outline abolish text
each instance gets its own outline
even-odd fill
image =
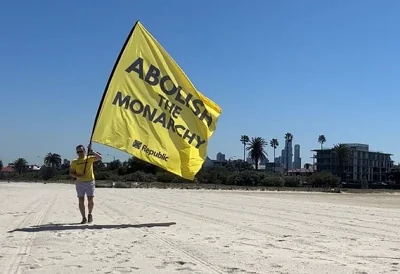
[[[161,89],[166,95],[170,96],[174,96],[175,101],[176,101],[190,109],[201,121],[205,120],[209,128],[213,120],[211,114],[207,110],[202,100],[193,98],[195,97],[192,94],[188,93],[186,95],[182,94],[182,87],[175,85],[170,76],[166,75],[162,76],[159,68],[158,68],[151,64],[147,72],[144,71],[143,64],[143,59],[139,57],[124,71],[129,72],[127,73],[133,72],[137,73],[140,79],[144,81],[153,86],[159,85]]]

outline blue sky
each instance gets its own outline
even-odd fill
[[[328,146],[341,142],[369,143],[370,149],[393,153],[395,162],[399,161],[400,149],[397,145],[400,129],[396,124],[398,113],[400,78],[400,1],[341,0],[333,1],[306,0],[271,1],[267,0],[231,1],[222,0],[194,1],[65,1],[17,1],[3,1],[0,5],[0,84],[0,114],[1,118],[0,143],[0,159],[7,163],[23,156],[32,164],[42,163],[42,158],[47,152],[59,153],[64,158],[74,158],[75,145],[88,143],[98,105],[110,72],[125,39],[135,21],[139,19],[178,63],[199,90],[219,104],[223,111],[218,123],[217,130],[209,145],[209,154],[213,159],[219,150],[229,157],[242,157],[243,153],[239,140],[242,133],[252,137],[277,138],[283,147],[284,133],[291,132],[294,136],[294,142],[301,145],[302,163],[311,162],[311,149],[318,147],[317,138],[319,134],[325,134]],[[129,158],[127,154],[95,144],[94,148],[105,154],[105,160],[112,159],[107,154],[123,159]],[[269,159],[273,161],[273,150],[268,146]]]

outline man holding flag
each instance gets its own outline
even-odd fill
[[[81,225],[87,222],[91,223],[93,220],[92,213],[94,205],[94,200],[93,202],[95,187],[95,178],[94,174],[93,167],[94,162],[100,161],[102,158],[101,154],[97,152],[93,152],[91,148],[91,144],[89,144],[88,149],[88,154],[86,155],[85,149],[83,145],[79,145],[76,147],[76,151],[78,158],[74,159],[71,163],[69,172],[70,176],[76,179],[76,188],[77,194],[79,201],[79,209],[81,213],[82,217]],[[84,200],[85,192],[88,200],[88,218],[86,218]]]

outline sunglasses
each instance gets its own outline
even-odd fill
[[[77,152],[76,150],[77,154],[80,154],[84,152],[82,150],[78,150]]]

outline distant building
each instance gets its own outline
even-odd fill
[[[37,165],[26,165],[25,171],[30,172],[36,172],[40,171],[41,167]],[[3,168],[0,172],[3,173],[13,173],[15,171],[14,166],[14,164],[10,164],[7,166],[3,167]]]
[[[217,161],[221,161],[222,163],[222,161],[226,161],[225,154],[222,154],[220,151],[218,154],[217,152],[216,159]]]
[[[12,173],[14,170],[12,166],[8,165],[8,166],[3,167],[0,172],[1,173]]]
[[[373,182],[379,182],[388,180],[390,170],[393,166],[393,162],[391,158],[392,154],[369,150],[369,146],[365,144],[358,144],[350,143],[345,145],[349,147],[350,152],[348,161],[344,168],[344,172],[342,180],[348,182],[360,182],[364,181]],[[337,158],[334,153],[333,148],[325,148],[319,149],[312,150],[317,153],[315,157],[316,161],[316,167],[317,171],[328,171],[336,174],[340,174],[340,168],[338,164]]]
[[[28,171],[40,171],[41,167],[37,165],[28,165]]]
[[[203,164],[203,167],[213,167],[214,163],[213,164],[213,160],[212,160],[208,157],[206,157],[206,159]]]
[[[284,169],[281,163],[275,162],[276,163],[270,162],[272,163],[266,163],[264,167],[266,169],[264,170],[270,172],[274,171],[282,173],[284,172]],[[260,168],[261,170],[261,167]]]
[[[296,169],[301,169],[301,164],[300,149],[300,145],[298,144],[297,143],[294,147],[294,163],[293,168]]]
[[[267,157],[264,159],[260,160],[258,164],[259,166],[260,169],[260,166],[264,166],[268,164],[269,163],[269,159]],[[255,161],[250,157],[249,156],[246,160],[246,162],[247,162],[252,165],[255,166]]]
[[[286,151],[287,150],[283,149],[281,151],[281,162],[280,162],[284,169],[286,168]]]
[[[217,160],[213,160],[211,159],[207,156],[203,164],[203,167],[208,167],[223,166],[227,165],[229,162],[225,160],[223,161]]]
[[[293,154],[292,141],[289,142],[285,140],[285,147],[281,152],[282,164],[284,168],[288,170],[293,168]]]
[[[266,156],[266,158],[261,160],[259,164],[262,165],[267,165],[269,162],[269,160]]]

